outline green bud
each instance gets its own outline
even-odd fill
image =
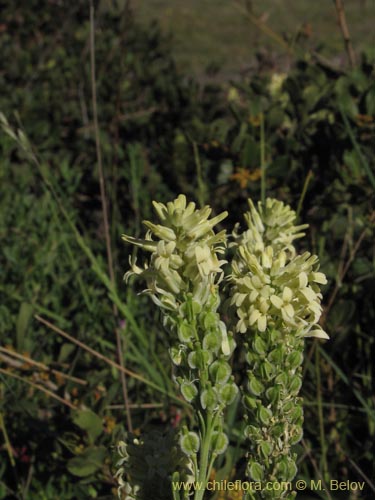
[[[186,434],[181,436],[180,439],[180,446],[183,452],[188,456],[190,456],[197,453],[199,449],[200,445],[200,440],[198,434],[194,432],[189,432]]]
[[[283,457],[282,457],[278,463],[277,467],[278,477],[279,477],[281,481],[292,481],[294,478],[297,472],[297,468],[295,462],[289,457],[285,456]]]
[[[266,396],[269,401],[274,405],[276,405],[280,399],[280,386],[278,385],[276,385],[272,387],[267,389],[266,392]]]
[[[289,390],[290,394],[298,394],[302,385],[302,380],[300,376],[297,375],[292,377],[290,382],[289,385]]]
[[[183,357],[183,351],[181,348],[173,346],[169,349],[169,353],[173,363],[178,366],[181,364]]]
[[[203,391],[200,398],[202,409],[214,410],[218,403],[217,394],[214,388],[210,388]]]
[[[244,433],[247,438],[251,441],[256,441],[260,440],[262,436],[262,432],[260,428],[253,425],[249,425],[247,426],[246,427]]]
[[[283,388],[287,388],[288,386],[288,382],[289,382],[287,373],[283,372],[281,373],[280,373],[276,376],[275,381],[276,384],[280,384]]]
[[[261,355],[264,355],[266,352],[267,347],[266,344],[262,338],[261,339],[259,335],[258,334],[253,342],[253,347],[254,351]]]
[[[217,313],[212,312],[208,312],[204,317],[204,326],[207,330],[216,327],[219,321],[219,317]]]
[[[303,355],[302,353],[298,351],[294,351],[287,356],[286,363],[287,366],[290,366],[290,368],[295,370],[296,369],[302,364],[303,360]]]
[[[212,452],[218,455],[223,454],[226,450],[228,446],[229,442],[227,435],[223,432],[215,431],[212,436],[212,442],[211,444],[212,448]]]
[[[289,416],[290,421],[293,423],[302,423],[303,417],[303,410],[302,406],[296,405],[295,404]]]
[[[301,441],[301,440],[303,436],[303,431],[302,427],[297,427],[299,426],[295,427],[293,432],[289,437],[289,443],[292,445],[294,445]]]
[[[210,351],[206,350],[203,350],[199,351],[194,351],[188,354],[188,363],[191,369],[200,369],[210,364],[212,360],[212,354]]]
[[[222,339],[221,332],[217,330],[215,331],[211,331],[210,333],[206,334],[203,340],[203,348],[208,350],[210,351],[217,352],[221,346]]]
[[[230,384],[226,384],[219,389],[219,395],[220,401],[226,405],[226,406],[231,404],[234,400],[238,393],[238,387],[233,383],[228,383]]]
[[[273,364],[271,364],[268,360],[264,360],[260,365],[259,369],[261,374],[262,378],[263,379],[268,382],[269,381],[273,378],[275,372],[275,368]]]
[[[265,406],[260,406],[257,413],[258,413],[258,417],[261,422],[265,425],[268,425],[272,416],[272,412],[270,409],[263,407]]]
[[[283,357],[282,348],[283,347],[279,346],[271,351],[268,356],[267,358],[269,361],[270,362],[276,365],[280,365],[282,362]]]
[[[264,386],[258,379],[251,375],[250,376],[248,383],[248,386],[249,390],[253,395],[258,396],[264,391]]]
[[[219,385],[225,384],[228,380],[232,372],[230,365],[225,361],[223,360],[217,360],[210,366],[209,371],[211,376],[215,384],[221,384]]]
[[[247,470],[249,475],[252,480],[256,481],[260,481],[263,479],[264,471],[263,467],[257,462],[253,461],[250,461],[248,465],[248,469]]]
[[[183,382],[180,388],[181,392],[183,396],[187,402],[191,402],[196,396],[198,394],[198,390],[196,386],[193,382],[185,382],[187,381]]]
[[[243,400],[243,402],[246,408],[250,410],[255,409],[257,405],[257,399],[254,397],[248,395],[244,395]]]
[[[273,449],[273,447],[271,443],[267,441],[262,441],[259,445],[259,449],[264,458],[268,458],[271,453],[272,453]]]
[[[178,327],[178,336],[180,341],[186,343],[190,341],[195,335],[195,331],[194,327],[190,324],[186,322],[182,322]]]
[[[198,315],[202,310],[202,305],[198,302],[193,300],[191,303],[192,311],[194,315]]]
[[[270,431],[271,435],[274,439],[277,439],[282,436],[284,432],[285,426],[283,423],[280,423],[273,425]]]
[[[295,402],[293,400],[289,400],[284,403],[283,402],[282,409],[283,413],[287,415],[288,414],[292,411],[295,406]]]

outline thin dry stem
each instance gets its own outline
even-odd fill
[[[311,451],[308,447],[305,441],[302,439],[301,443],[302,443],[305,453],[308,457],[317,475],[321,480],[326,492],[328,500],[332,500],[332,498],[329,492],[329,489],[319,469],[318,465],[316,461],[312,455]]]
[[[282,37],[266,24],[266,23],[261,17],[257,17],[252,11],[252,7],[251,3],[247,3],[244,8],[239,2],[235,2],[234,6],[244,14],[257,28],[275,41],[285,49],[289,56],[292,52],[292,49],[286,41]]]
[[[140,381],[145,384],[150,386],[156,389],[161,390],[157,385],[138,374],[128,369],[113,361],[97,351],[91,348],[82,342],[76,339],[67,333],[43,318],[38,315],[33,316],[40,322],[52,330],[88,352],[92,355],[101,360],[120,371],[124,371],[124,373],[131,377]],[[165,394],[180,404],[186,406],[190,406],[181,399],[176,396],[165,391]]]
[[[65,405],[74,410],[78,408],[72,404],[68,401],[66,399],[62,398],[51,391],[39,385],[19,376],[11,372],[4,369],[0,368],[0,373],[9,376],[25,383],[43,392],[47,395],[55,399],[61,403]]]
[[[356,64],[355,55],[352,45],[349,31],[348,26],[346,21],[346,17],[344,7],[342,0],[334,0],[340,29],[342,34],[349,62],[351,67],[354,68]]]
[[[24,363],[32,365],[40,369],[41,370],[49,372],[66,379],[82,385],[87,385],[87,381],[81,379],[73,376],[68,375],[58,370],[52,369],[46,365],[40,362],[34,360],[28,357],[6,348],[0,347],[0,351],[10,356],[14,357],[23,361]]]
[[[90,0],[90,50],[91,72],[92,98],[93,115],[95,134],[96,150],[99,174],[100,192],[106,247],[107,259],[110,279],[113,285],[115,282],[109,227],[108,211],[103,168],[98,120],[97,105],[95,59],[95,39],[94,10],[93,1]],[[129,431],[132,432],[133,430],[128,394],[125,371],[121,370],[120,377],[126,412],[127,423]],[[119,329],[115,328],[117,354],[120,366],[124,367],[124,363],[121,338]],[[115,318],[118,318],[118,309],[114,303],[113,308]]]

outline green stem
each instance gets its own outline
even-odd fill
[[[202,487],[195,492],[194,500],[202,500],[204,496],[206,488],[207,480],[208,480],[207,475],[209,457],[211,440],[211,436],[214,422],[212,413],[208,411],[205,426],[205,432],[202,433],[202,438],[200,454],[199,465],[199,478],[198,482]]]

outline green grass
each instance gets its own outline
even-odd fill
[[[179,66],[195,73],[199,73],[211,64],[221,65],[224,73],[229,73],[251,67],[254,62],[254,55],[260,49],[274,52],[276,64],[280,64],[280,54],[285,53],[280,46],[247,20],[238,7],[241,3],[234,0],[158,0],[149,0],[145,2],[136,1],[132,3],[136,17],[145,22],[155,19],[159,21],[164,31],[172,33],[174,38],[174,50]],[[253,0],[254,11],[257,16],[263,15],[268,25],[279,34],[293,38],[304,23],[311,25],[312,34],[307,43],[310,48],[322,47],[322,53],[330,58],[345,59],[343,40],[337,22],[335,7],[333,1],[289,0]],[[357,52],[374,43],[372,20],[375,16],[375,3],[368,1],[346,0],[345,5],[347,20],[352,38],[354,48]]]

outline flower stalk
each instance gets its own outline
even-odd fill
[[[211,467],[216,456],[226,451],[228,439],[224,431],[223,416],[224,410],[236,397],[238,389],[233,380],[231,367],[228,362],[235,346],[233,338],[229,334],[217,311],[220,303],[219,285],[223,277],[222,265],[227,262],[219,257],[225,252],[226,239],[225,230],[215,234],[213,228],[227,216],[225,212],[209,220],[211,209],[207,206],[197,210],[194,203],[186,204],[186,197],[182,195],[166,205],[154,202],[154,207],[161,224],[144,221],[148,231],[144,240],[137,239],[124,235],[124,240],[151,253],[151,257],[142,269],[135,261],[131,262],[131,270],[125,276],[127,280],[133,274],[147,281],[147,289],[143,292],[148,293],[161,310],[163,323],[169,335],[170,347],[169,351],[174,369],[174,378],[184,399],[192,405],[198,418],[198,433],[184,427],[180,434],[179,443],[182,451],[190,459],[192,475],[202,486],[195,491],[194,499],[199,500],[203,498]],[[174,491],[174,499],[179,496]]]
[[[260,202],[257,210],[249,199],[249,210],[244,216],[249,228],[241,234],[236,234],[235,253],[229,278],[232,298],[229,306],[233,313],[234,329],[241,334],[248,370],[246,383],[242,389],[243,402],[247,424],[245,434],[249,444],[247,459],[247,474],[252,481],[291,482],[297,473],[296,457],[292,447],[302,439],[303,414],[302,399],[299,394],[302,383],[301,365],[303,360],[304,337],[329,338],[317,323],[322,311],[320,303],[322,296],[318,285],[327,283],[323,273],[318,272],[318,258],[306,252],[298,256],[292,241],[303,236],[306,225],[295,226],[296,213],[287,206],[275,200],[267,199],[264,204]],[[256,498],[251,491],[246,493],[246,498],[283,499],[289,500],[295,497],[295,492],[263,489]]]
[[[227,238],[224,230],[216,234],[213,228],[227,216],[225,212],[209,220],[211,209],[207,206],[197,210],[194,203],[187,203],[184,195],[166,204],[153,202],[160,224],[143,221],[148,230],[143,240],[124,235],[123,239],[149,253],[150,259],[141,267],[133,260],[125,278],[135,275],[147,282],[145,291],[160,309],[163,323],[169,337],[169,352],[173,368],[173,376],[182,396],[193,408],[196,419],[194,430],[183,425],[177,439],[170,438],[170,448],[175,455],[175,462],[168,462],[168,477],[171,482],[173,500],[181,500],[193,496],[194,500],[203,500],[212,467],[217,456],[225,452],[229,441],[224,429],[224,411],[234,400],[239,392],[229,362],[235,346],[233,332],[238,334],[248,368],[242,391],[242,400],[245,411],[245,437],[248,443],[247,476],[254,481],[279,483],[292,481],[297,473],[295,445],[302,439],[303,409],[300,394],[304,343],[305,337],[329,338],[318,324],[322,310],[320,286],[326,283],[325,275],[319,271],[318,257],[307,252],[298,254],[293,241],[303,236],[307,225],[295,225],[296,213],[281,202],[271,199],[259,202],[257,208],[249,199],[249,210],[245,215],[247,229],[240,234],[236,228],[231,246],[234,250],[230,275],[226,278],[230,293],[228,304],[230,332],[219,316],[220,295],[219,286],[223,281],[225,260],[221,259],[226,249]],[[148,447],[146,442],[135,439],[132,444],[120,446],[121,463],[120,484],[128,499],[148,498],[142,483],[142,464],[133,473],[132,464],[139,464],[139,446]],[[295,491],[265,489],[259,492],[246,491],[243,499],[290,500],[295,497]],[[176,488],[182,481],[186,482],[181,491]],[[194,481],[191,490],[185,484]],[[153,497],[157,500],[156,491],[152,486]]]

